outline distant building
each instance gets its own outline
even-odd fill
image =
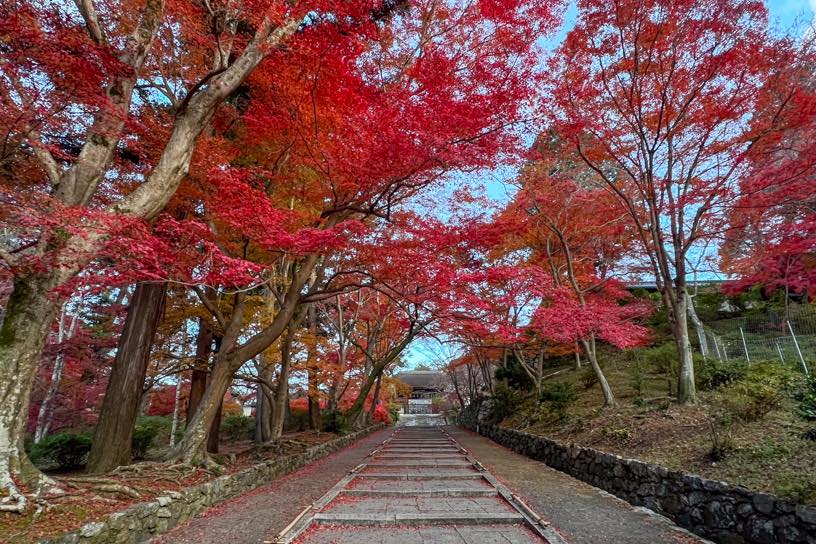
[[[449,380],[445,373],[438,371],[415,370],[417,371],[403,371],[393,377],[399,380],[411,387],[411,393],[409,397],[400,396],[395,400],[402,405],[404,413],[413,414],[429,414],[434,413],[433,399],[445,395]]]

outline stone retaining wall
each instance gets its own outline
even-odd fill
[[[45,540],[41,544],[140,544],[182,522],[189,520],[213,505],[264,485],[283,475],[290,473],[315,460],[331,453],[384,426],[379,424],[368,428],[307,449],[305,452],[265,462],[235,473],[222,476],[179,492],[172,491],[150,502],[136,504],[121,512],[114,513],[100,521],[88,523],[77,530],[56,538]]]
[[[816,507],[800,505],[785,501],[768,494],[753,492],[745,488],[669,470],[664,467],[630,459],[588,448],[563,444],[540,436],[471,420],[460,421],[463,426],[475,431],[516,452],[542,462],[575,478],[602,489],[637,506],[643,506],[674,520],[677,524],[707,538],[726,544],[816,543]]]

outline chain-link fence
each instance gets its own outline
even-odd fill
[[[776,360],[781,362],[798,365],[805,373],[809,374],[816,359],[816,311],[812,305],[793,307],[786,310],[769,310],[759,314],[710,322],[704,325],[704,338],[698,333],[697,349],[707,357],[723,361],[738,360],[751,362]]]

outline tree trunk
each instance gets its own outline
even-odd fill
[[[378,405],[378,401],[381,389],[382,377],[382,372],[378,377],[376,383],[368,416],[368,424],[371,424],[374,420],[374,416],[376,409]]]
[[[270,440],[275,441],[279,440],[282,436],[287,413],[289,378],[291,363],[291,352],[296,330],[296,328],[293,323],[288,329],[281,342],[281,367],[274,397],[275,403],[272,410],[271,431],[271,436]]]
[[[186,424],[189,425],[198,407],[206,389],[210,354],[212,350],[213,332],[208,320],[201,318],[199,320],[199,328],[196,340],[195,360],[191,377],[191,386],[187,404],[186,417]]]
[[[693,358],[689,336],[686,303],[686,297],[685,288],[678,288],[676,307],[672,327],[679,357],[678,396],[678,402],[682,404],[693,404],[697,402]]]
[[[697,315],[691,296],[687,294],[686,297],[688,315],[695,327],[698,338],[701,353],[704,359],[707,359],[709,351],[705,332],[704,325]]]
[[[584,348],[586,356],[599,382],[604,398],[604,407],[610,407],[616,405],[616,401],[611,388],[597,360],[594,338],[589,339],[591,340],[580,340]]]
[[[313,303],[308,305],[308,321],[309,331],[313,341],[310,345],[307,362],[308,396],[308,410],[309,428],[312,430],[319,430],[321,426],[319,379],[319,375],[317,365],[316,341],[317,337],[317,312],[315,304]]]
[[[23,512],[28,502],[18,486],[22,483],[27,485],[32,492],[38,493],[55,488],[55,483],[35,468],[26,455],[23,444],[28,415],[30,393],[40,361],[40,356],[59,308],[60,300],[50,296],[53,289],[61,280],[54,274],[39,278],[15,277],[13,285],[13,290],[7,304],[0,334],[0,497],[0,511]]]
[[[272,411],[274,404],[273,393],[266,384],[259,382],[257,385],[257,394],[255,424],[255,432],[254,441],[257,443],[264,443],[271,440],[272,432],[271,421]],[[259,377],[267,383],[271,383],[273,379],[274,369],[273,365],[269,364],[265,357],[260,357]]]
[[[178,428],[179,422],[180,409],[181,393],[183,382],[181,374],[178,374],[174,398],[174,404],[171,427],[170,434],[170,439],[169,443],[170,447],[175,446],[175,439]]]
[[[132,435],[135,422],[138,414],[147,367],[154,336],[163,312],[166,289],[166,283],[140,283],[135,288],[122,333],[118,342],[116,356],[95,430],[93,442],[88,462],[88,473],[103,473],[131,462]]]
[[[207,439],[207,453],[219,453],[220,431],[220,427],[223,409],[223,398],[222,401],[219,405],[209,431]]]
[[[189,427],[208,386],[209,376],[208,364],[213,345],[214,335],[208,320],[199,319],[199,329],[196,341],[196,348],[195,361],[191,379],[191,387],[187,407],[186,422]],[[211,425],[207,435],[207,452],[212,453],[218,453],[218,445],[221,415],[221,406],[219,405],[216,416]]]
[[[580,352],[580,350],[577,340],[575,343],[574,353],[575,355],[575,368],[576,370],[580,370],[582,368]]]
[[[378,378],[393,359],[389,359],[373,365],[371,373],[367,377],[366,381],[361,389],[357,398],[346,414],[346,420],[351,423],[352,427],[356,429],[360,429],[365,425],[366,421],[364,406],[365,401],[372,387]]]
[[[74,314],[69,325],[66,324],[66,307],[63,305],[58,324],[57,343],[60,347],[55,359],[52,371],[50,383],[41,403],[38,413],[33,441],[36,445],[47,435],[52,421],[53,411],[52,405],[54,398],[58,392],[65,363],[64,351],[61,344],[74,336],[78,320],[78,314]]]

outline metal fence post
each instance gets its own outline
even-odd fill
[[[775,343],[775,345],[781,361],[783,363],[785,363],[785,360],[778,340],[776,340]]]
[[[739,327],[740,332],[744,349],[747,362],[748,362],[749,365],[751,362],[744,333],[742,327]]]
[[[724,357],[726,363],[729,362],[727,350],[727,348],[725,344],[722,345],[722,350]]]
[[[722,362],[722,358],[717,340],[715,335],[712,334],[712,339],[714,343],[716,353],[718,358],[720,362]]]
[[[810,374],[808,367],[805,361],[793,329],[791,324],[788,319],[787,324],[790,332],[795,346],[803,369],[806,376],[809,376]]]

